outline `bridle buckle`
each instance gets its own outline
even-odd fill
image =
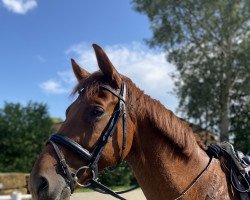
[[[61,159],[63,160],[60,160],[60,164],[62,168],[64,174],[67,174],[66,169],[67,171],[67,165],[65,159]]]
[[[89,182],[88,182],[85,184],[78,183],[80,182],[77,180],[79,180],[77,175],[78,175],[79,172],[85,169],[85,170],[89,170],[87,169],[91,170],[92,178],[90,179],[94,180],[96,179],[96,175],[93,169],[92,169],[88,166],[83,166],[81,167],[76,171],[74,175],[74,179],[77,185],[81,186],[82,187],[88,187],[92,184]]]

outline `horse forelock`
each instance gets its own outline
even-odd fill
[[[102,84],[107,84],[111,86],[112,88],[117,89],[114,83],[109,79],[105,76],[104,75],[101,71],[95,71],[91,76],[86,79],[82,80],[80,80],[73,90],[71,94],[71,96],[75,96],[80,91],[84,89],[84,92],[87,97],[90,97],[97,93],[99,93],[98,92],[100,88],[99,86]]]

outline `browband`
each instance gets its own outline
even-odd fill
[[[124,102],[125,103],[126,86],[123,84],[121,90],[121,94],[118,94],[115,90],[110,87],[106,85],[100,85],[100,89],[101,88],[108,91],[118,98],[120,100]]]

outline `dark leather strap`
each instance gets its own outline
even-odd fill
[[[109,138],[112,137],[113,134],[115,130],[118,123],[120,114],[120,110],[118,110],[114,112],[108,125],[108,127],[104,134],[103,133],[102,140],[98,144],[95,149],[93,153],[92,162],[90,166],[91,169],[95,169],[100,158],[102,152],[105,146],[108,142]]]
[[[100,85],[100,89],[101,88],[108,91],[118,98],[120,100],[124,102],[125,102],[125,96],[123,94],[123,87],[125,86],[124,83],[123,83],[120,94],[118,94],[115,90],[110,87],[106,85]]]
[[[106,90],[113,94],[115,96],[119,99],[119,109],[122,114],[123,130],[123,137],[121,153],[120,158],[116,165],[113,167],[111,167],[111,169],[116,168],[122,161],[124,156],[124,152],[126,148],[126,142],[127,132],[126,115],[126,109],[125,105],[126,97],[126,86],[124,82],[123,82],[121,86],[120,94],[119,94],[114,90],[110,87],[106,85],[100,85],[101,88]]]
[[[113,191],[111,189],[97,181],[97,180],[92,179],[90,182],[91,183],[90,188],[94,190],[102,193],[109,194],[121,200],[126,200],[126,199],[120,196],[120,195]]]
[[[173,200],[177,200],[182,199],[185,194],[197,183],[204,173],[208,168],[212,162],[213,158],[214,157],[210,157],[208,164],[206,166],[197,176],[185,189],[178,197]]]
[[[64,177],[66,182],[69,186],[71,190],[71,194],[72,193],[74,192],[75,184],[74,178],[73,178],[71,173],[70,172],[67,164],[65,160],[61,155],[60,151],[57,145],[51,140],[49,140],[49,142],[53,147],[57,155],[58,160],[62,169],[62,170],[66,177]]]
[[[56,143],[57,144],[59,144],[64,147],[76,153],[85,160],[88,161],[90,161],[92,159],[92,155],[88,150],[84,148],[76,142],[65,136],[61,134],[54,134],[50,137],[49,141],[52,141]]]

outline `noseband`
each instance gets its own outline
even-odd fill
[[[118,98],[118,102],[112,115],[107,125],[107,127],[98,143],[92,152],[83,147],[76,142],[69,138],[63,135],[58,133],[54,134],[49,138],[48,143],[50,143],[54,149],[56,154],[66,182],[70,188],[72,194],[76,184],[82,187],[88,187],[97,188],[99,191],[110,194],[119,199],[125,199],[120,196],[118,192],[114,192],[110,189],[97,181],[98,169],[98,162],[102,154],[103,149],[113,135],[113,134],[116,129],[120,116],[122,116],[123,128],[123,133],[122,150],[118,164],[123,160],[124,155],[124,151],[126,147],[126,111],[125,107],[126,87],[125,83],[123,81],[119,95],[115,90],[110,87],[106,85],[100,85],[99,87],[104,90],[106,90]],[[80,167],[76,172],[72,173],[64,158],[62,156],[59,149],[58,145],[59,145],[75,153],[89,165]],[[92,179],[88,183],[84,185],[78,182],[78,178],[77,175],[86,170],[90,170],[92,175]]]

